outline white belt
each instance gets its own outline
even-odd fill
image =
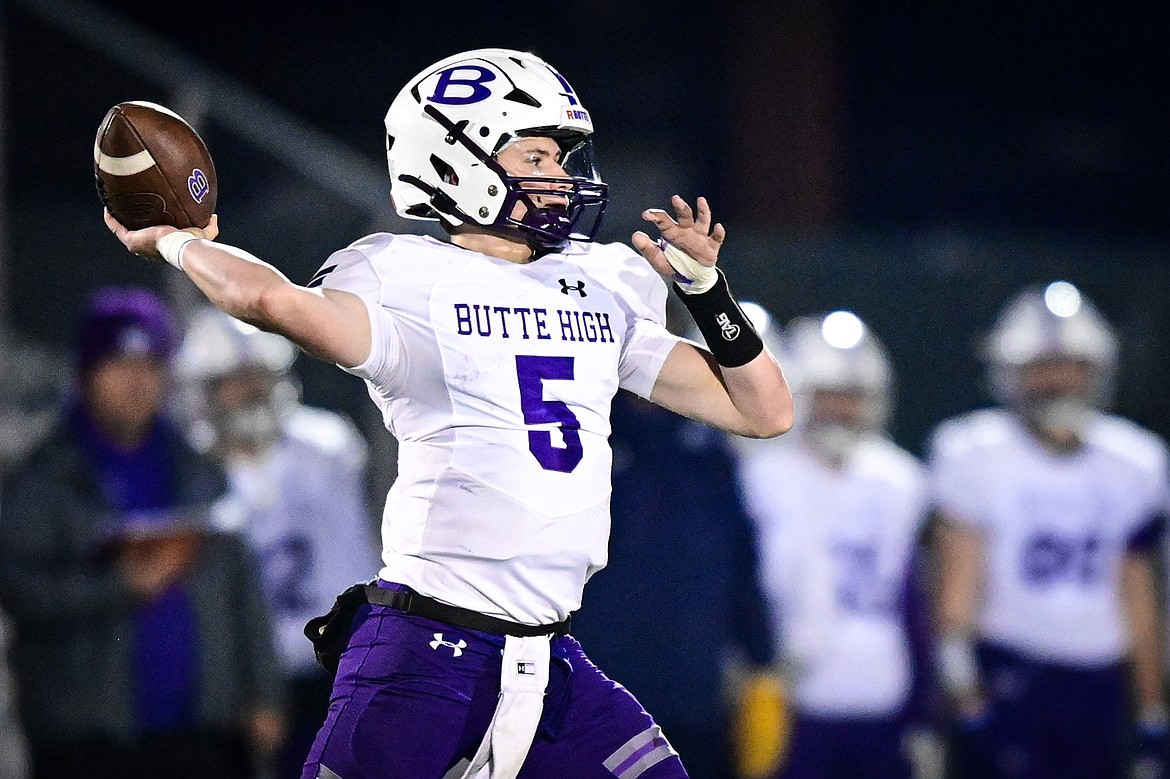
[[[501,673],[500,692],[496,708],[483,739],[470,763],[462,774],[460,779],[515,779],[525,760],[536,733],[543,709],[544,696],[549,680],[551,653],[551,636],[520,637],[505,636]]]

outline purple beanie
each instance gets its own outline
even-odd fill
[[[164,361],[169,359],[173,345],[171,315],[165,302],[151,290],[138,287],[107,287],[96,292],[90,299],[78,331],[76,357],[79,372],[86,372],[102,359],[116,356],[149,355]]]

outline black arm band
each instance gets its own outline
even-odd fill
[[[691,314],[718,364],[724,367],[739,367],[751,361],[764,350],[763,341],[748,318],[732,296],[725,275],[717,268],[718,280],[712,288],[700,294],[688,294],[674,284],[675,292]]]

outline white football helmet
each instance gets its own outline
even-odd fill
[[[182,415],[189,425],[191,437],[201,449],[210,450],[223,446],[230,441],[246,441],[258,449],[264,449],[279,437],[282,417],[299,399],[299,389],[288,372],[298,352],[293,344],[281,336],[260,330],[215,308],[206,308],[192,318],[173,361],[174,374],[180,383],[183,397]],[[262,398],[234,408],[223,408],[216,402],[215,385],[217,380],[247,372],[255,373],[263,380],[265,391]]]
[[[1116,375],[1119,344],[1115,332],[1089,300],[1071,282],[1057,281],[1042,287],[1030,287],[1019,293],[1004,306],[983,345],[982,355],[989,368],[992,392],[998,401],[1009,407],[1017,407],[1028,401],[1021,394],[1021,371],[1030,364],[1046,360],[1067,359],[1083,362],[1092,367],[1090,385],[1086,388],[1085,399],[1095,405],[1104,407],[1111,399]]]
[[[798,408],[798,421],[805,439],[829,458],[841,461],[866,435],[884,432],[891,411],[893,388],[892,368],[884,346],[859,317],[848,311],[836,311],[820,316],[800,317],[790,322],[785,331],[784,368]],[[847,425],[835,420],[821,420],[810,409],[812,395],[818,390],[858,393],[861,401],[861,417],[856,425]]]
[[[411,79],[393,101],[385,117],[392,201],[398,214],[406,218],[441,220],[449,227],[468,224],[510,236],[519,236],[535,248],[558,248],[569,240],[593,240],[608,197],[608,189],[598,175],[589,138],[593,131],[590,115],[564,77],[543,60],[529,53],[503,49],[481,49],[458,54],[436,63]],[[517,138],[526,136],[551,136],[562,147],[561,165],[572,178],[509,176],[493,157]],[[535,194],[551,194],[568,201],[567,208],[538,208],[530,197]],[[511,217],[516,203],[523,203],[528,210],[520,220]]]

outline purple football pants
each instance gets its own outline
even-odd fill
[[[454,765],[472,758],[492,717],[499,692],[503,637],[461,628],[376,605],[363,605],[355,617],[353,635],[341,659],[326,719],[309,754],[301,779],[442,779]],[[656,779],[687,777],[682,764],[650,716],[627,690],[607,677],[588,660],[575,638],[567,636],[553,639],[550,678],[540,725],[519,777],[523,779]]]
[[[1035,661],[1007,648],[985,644],[979,647],[980,672],[986,681],[990,707],[989,715],[978,723],[965,723],[956,740],[957,761],[962,777],[974,779],[1110,779],[1127,776],[1124,759],[1128,726],[1127,672],[1121,663],[1092,668],[1078,668]]]
[[[911,765],[902,750],[903,724],[898,718],[882,719],[852,719],[834,720],[798,714],[794,726],[790,751],[786,764],[777,775],[778,779],[911,779]]]

